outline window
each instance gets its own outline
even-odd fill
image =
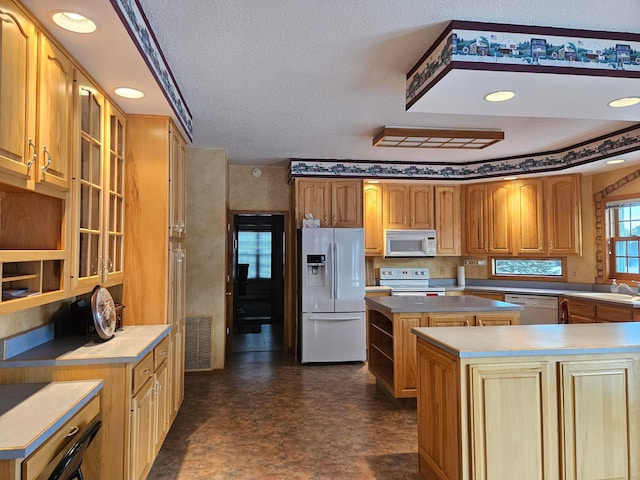
[[[608,237],[610,248],[610,277],[640,275],[640,199],[631,199],[612,202],[608,202],[606,206],[608,225]]]
[[[561,258],[529,259],[496,259],[493,260],[493,276],[528,277],[562,278],[564,273],[563,262]]]
[[[271,262],[272,240],[270,231],[238,231],[238,264],[248,264],[248,278],[253,279],[271,279]]]

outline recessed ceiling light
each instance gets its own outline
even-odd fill
[[[80,14],[74,12],[60,11],[52,12],[52,19],[56,25],[66,30],[76,33],[93,33],[97,28],[96,22]]]
[[[612,101],[608,103],[608,106],[616,108],[623,107],[627,107],[635,105],[639,103],[640,103],[640,97],[624,97]]]
[[[484,99],[489,102],[499,102],[506,101],[511,99],[515,97],[515,92],[506,90],[504,91],[498,91],[492,92],[486,95],[485,95]]]
[[[613,164],[618,164],[623,163],[626,161],[623,159],[613,159],[605,162],[605,163],[610,165]]]
[[[143,98],[145,94],[140,90],[128,87],[119,87],[114,90],[117,95],[126,98],[132,99],[136,99]]]

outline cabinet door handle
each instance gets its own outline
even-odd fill
[[[47,159],[47,163],[44,167],[43,165],[42,169],[41,169],[43,173],[46,173],[50,166],[52,162],[51,156],[49,151],[47,149],[46,145],[43,145],[43,151],[45,155],[46,153]]]
[[[476,319],[476,321],[479,327],[480,326],[484,326],[482,319]]]
[[[334,224],[335,226],[337,219],[336,221],[336,217],[335,213],[332,217],[333,226]]]
[[[147,369],[144,369],[142,373],[144,375],[148,375],[151,371],[148,367]]]
[[[70,438],[76,435],[79,431],[80,430],[79,427],[75,426],[73,426],[70,430],[65,436],[65,438]]]
[[[464,325],[468,327],[469,325],[470,327],[469,323],[469,320],[467,319],[464,320]]]
[[[37,159],[37,149],[31,138],[28,139],[28,144],[33,150],[33,155],[31,159],[27,164],[27,172],[28,172]]]

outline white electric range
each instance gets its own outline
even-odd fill
[[[445,287],[433,287],[429,286],[429,268],[386,267],[381,267],[380,269],[378,282],[380,286],[391,287],[391,292],[392,296],[445,296]]]

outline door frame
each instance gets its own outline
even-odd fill
[[[273,216],[278,215],[283,217],[284,226],[283,231],[284,235],[283,246],[283,303],[283,352],[295,352],[295,340],[297,333],[297,320],[296,275],[295,238],[296,232],[295,227],[292,223],[290,213],[286,211],[227,210],[226,253],[227,257],[226,266],[225,315],[226,324],[225,353],[228,357],[232,352],[233,326],[234,284],[236,267],[235,263],[237,247],[237,234],[234,220],[236,215],[265,215]]]

